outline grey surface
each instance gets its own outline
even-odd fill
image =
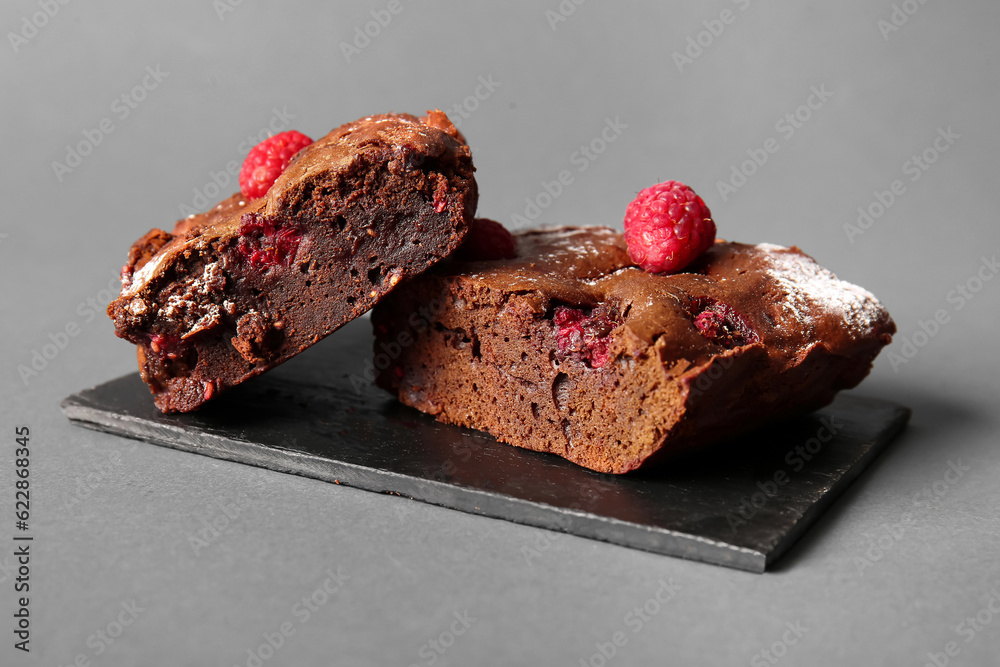
[[[553,32],[544,15],[557,1],[496,3],[412,2],[349,64],[337,46],[385,3],[243,2],[220,21],[211,2],[69,2],[16,54],[6,36],[39,8],[35,1],[13,0],[0,8],[3,105],[0,226],[3,474],[0,539],[10,544],[13,425],[29,424],[34,435],[33,653],[25,658],[11,649],[12,578],[1,570],[2,665],[65,665],[81,653],[95,664],[246,665],[248,649],[287,620],[296,631],[264,665],[428,665],[436,641],[464,611],[476,619],[434,664],[579,664],[621,630],[626,640],[612,664],[751,664],[795,622],[806,628],[780,659],[779,665],[921,665],[955,640],[953,665],[987,665],[1000,653],[1000,620],[959,635],[1000,584],[997,340],[1000,281],[992,280],[965,302],[950,292],[998,251],[998,4],[989,0],[927,3],[885,40],[876,25],[893,12],[893,2],[750,2],[744,12],[734,3],[584,3]],[[616,117],[629,126],[545,211],[546,223],[616,223],[637,189],[667,178],[683,179],[705,196],[726,239],[797,244],[840,275],[874,291],[901,326],[895,353],[940,309],[949,319],[908,362],[894,368],[885,354],[857,393],[896,400],[915,409],[911,426],[771,574],[762,576],[672,559],[73,429],[58,411],[62,396],[134,369],[132,351],[88,305],[115,276],[130,242],[152,226],[169,224],[239,151],[243,138],[267,126],[275,106],[296,115],[293,126],[312,135],[371,112],[449,107],[475,93],[479,75],[502,83],[461,126],[474,148],[482,194],[480,212],[506,222],[571,163],[573,153]],[[950,126],[961,138],[853,244],[842,228],[903,173],[904,161],[933,144],[937,128]],[[694,63],[679,73],[670,56],[728,6],[736,19]],[[107,116],[116,128],[72,173],[59,182],[50,164]],[[771,136],[781,149],[725,202],[714,184]],[[123,121],[111,110],[114,99],[140,82],[147,64],[170,75]],[[17,369],[71,321],[80,330],[37,377],[21,382]],[[774,126],[822,84],[835,94],[788,140]],[[145,610],[100,657],[87,641],[132,600]],[[304,623],[291,610],[339,567],[349,580]],[[238,516],[197,555],[188,538],[224,511]],[[668,601],[639,625],[633,611],[673,581]],[[969,468],[948,483],[949,462]]]
[[[452,509],[672,556],[760,573],[779,559],[906,426],[910,409],[887,401],[844,394],[812,414],[769,425],[661,469],[628,475],[599,474],[557,457],[505,445],[488,434],[446,424],[401,404],[378,387],[355,385],[373,348],[372,324],[360,318],[337,331],[337,346],[325,345],[312,355],[314,365],[331,371],[318,382],[299,365],[285,366],[223,395],[194,413],[164,415],[152,404],[138,371],[71,395],[61,402],[63,413],[77,425],[162,446],[381,493],[388,493]]]

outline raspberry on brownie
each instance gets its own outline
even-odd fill
[[[831,401],[838,390],[853,387],[866,376],[876,355],[891,339],[896,327],[882,305],[867,291],[840,280],[798,249],[717,241],[682,273],[654,274],[633,266],[623,235],[611,229],[565,227],[518,232],[515,258],[451,258],[397,289],[372,311],[376,350],[399,350],[391,366],[377,375],[377,382],[405,403],[449,423],[487,431],[501,441],[529,449],[554,453],[598,472],[625,473],[666,459],[679,452],[742,432],[782,415],[819,408]],[[435,313],[429,325],[413,313]]]
[[[283,133],[262,143],[250,156],[240,184],[248,193],[236,193],[208,212],[179,221],[171,232],[154,229],[134,244],[122,273],[122,293],[107,309],[119,336],[137,344],[141,376],[150,388],[157,406],[164,412],[191,411],[224,390],[281,363],[370,309],[403,279],[418,274],[452,253],[466,235],[476,209],[477,191],[470,149],[444,114],[437,110],[422,118],[401,114],[374,115],[339,127],[314,143],[299,133]]]
[[[686,267],[711,246],[715,239],[716,227],[709,210],[702,199],[688,185],[672,180],[640,190],[638,195],[627,207],[624,222],[624,233],[631,259],[642,268],[653,273],[678,271]]]
[[[313,142],[309,137],[292,129],[270,137],[252,148],[246,157],[239,174],[240,192],[251,200],[264,196],[288,165],[295,154]]]

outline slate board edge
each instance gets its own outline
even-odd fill
[[[912,415],[912,409],[892,402],[895,415],[884,430],[875,436],[872,446],[849,467],[846,473],[841,476],[826,494],[807,508],[791,528],[766,556],[765,569],[771,566],[789,550],[818,520],[840,497],[854,481],[864,474],[871,462],[885,450],[907,426]]]
[[[89,429],[140,440],[156,445],[334,483],[378,493],[388,493],[467,513],[490,517],[664,555],[729,567],[763,574],[769,561],[766,553],[668,529],[656,528],[534,502],[433,480],[415,478],[391,472],[207,433],[200,433],[194,438],[189,432],[162,424],[151,424],[139,418],[125,416],[90,405],[85,395],[97,387],[63,399],[61,409],[73,424]],[[512,516],[503,506],[513,504],[530,508],[532,512]],[[563,528],[567,514],[573,516],[574,526],[572,532]],[[171,431],[178,440],[170,441],[157,434],[163,431]],[[263,448],[268,451],[268,458],[258,454]],[[389,479],[399,484],[387,489]]]

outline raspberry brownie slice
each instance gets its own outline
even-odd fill
[[[137,344],[140,371],[162,412],[191,411],[221,392],[283,362],[371,308],[405,278],[418,274],[455,251],[466,234],[476,208],[477,191],[470,149],[444,114],[436,110],[421,118],[403,114],[375,115],[341,126],[313,144],[299,132],[272,138],[250,153],[240,180],[244,193],[235,194],[204,214],[179,221],[172,232],[154,229],[133,245],[122,274],[122,294],[107,308],[119,336]]]
[[[487,431],[503,442],[558,455],[600,472],[626,473],[688,449],[741,432],[780,416],[818,408],[830,402],[838,390],[854,386],[866,376],[876,355],[891,339],[896,327],[882,305],[867,291],[840,280],[797,249],[716,241],[680,274],[651,273],[635,266],[622,233],[599,227],[538,229],[515,234],[516,246],[507,257],[474,259],[476,253],[497,247],[495,222],[482,234],[478,221],[458,255],[399,288],[374,309],[376,382],[405,403],[449,423]],[[476,239],[489,241],[478,249]]]

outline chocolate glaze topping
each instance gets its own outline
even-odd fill
[[[770,244],[755,245],[718,241],[686,272],[668,275],[650,274],[631,263],[622,234],[612,229],[601,227],[565,227],[526,231],[517,235],[518,257],[508,260],[472,263],[455,274],[460,281],[491,283],[502,281],[511,292],[536,292],[546,295],[547,300],[592,306],[607,304],[616,307],[626,320],[619,348],[623,351],[664,338],[664,354],[679,357],[698,357],[719,352],[720,348],[691,325],[691,301],[706,299],[727,304],[742,317],[771,354],[792,360],[818,342],[851,355],[871,348],[870,336],[887,332],[892,319],[871,292],[839,279],[795,247],[785,248]]]

